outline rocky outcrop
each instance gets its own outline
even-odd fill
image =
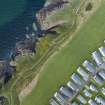
[[[30,38],[26,39],[22,41],[17,42],[14,50],[11,55],[11,59],[14,60],[18,57],[21,56],[27,55],[28,54],[32,54],[36,52],[35,49],[35,45],[36,41],[35,38]]]
[[[12,67],[9,63],[8,61],[2,60],[0,62],[0,88],[4,85],[2,84],[6,84],[11,78],[13,73],[14,73],[15,67]]]
[[[38,12],[37,17],[39,23],[42,29],[43,30],[47,30],[49,26],[50,28],[51,26],[50,25],[52,24],[45,22],[46,18],[52,14],[52,12],[55,12],[56,10],[56,12],[61,9],[64,8],[65,5],[69,3],[69,1],[67,0],[57,0],[53,1],[52,3],[50,3],[44,7]],[[46,25],[47,23],[47,27]],[[52,23],[53,23],[53,22],[52,21]],[[57,24],[56,23],[56,25],[57,25]]]

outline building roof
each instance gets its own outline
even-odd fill
[[[67,102],[66,98],[61,94],[57,92],[54,94],[55,99],[62,105],[63,103],[65,105]]]
[[[85,60],[83,64],[83,65],[90,73],[95,74],[96,70],[92,63],[88,62],[90,61]]]
[[[68,97],[69,99],[73,97],[75,93],[74,92],[72,89],[62,86],[59,91],[64,95]]]
[[[103,62],[101,55],[99,53],[95,51],[95,52],[92,53],[92,57],[95,61],[98,66],[102,64]]]
[[[86,104],[87,102],[85,98],[83,96],[79,95],[78,94],[77,98],[82,104]]]
[[[104,56],[105,58],[105,49],[102,45],[99,49],[99,50],[103,57]]]
[[[83,68],[79,67],[77,70],[78,73],[82,76],[85,81],[87,81],[89,79],[89,75]]]
[[[52,98],[50,101],[50,105],[60,105]]]
[[[97,103],[92,99],[91,99],[88,101],[89,105],[97,105]]]
[[[80,86],[84,85],[85,81],[83,79],[82,80],[78,74],[74,73],[71,78],[72,78],[73,81],[77,84],[82,85]]]
[[[104,80],[105,78],[105,71],[103,70],[98,73]]]
[[[69,81],[67,84],[68,87],[75,91],[78,91],[79,90],[79,86],[73,82]]]
[[[105,105],[105,99],[104,98],[100,96],[96,96],[95,101],[99,104]]]
[[[94,77],[94,79],[96,82],[97,83],[100,85],[101,85],[105,82],[104,81],[100,75],[98,74],[97,73]]]

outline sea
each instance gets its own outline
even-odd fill
[[[36,14],[42,7],[43,9],[43,6],[45,2],[45,0],[0,0],[0,59],[7,59],[11,56],[10,55],[14,48],[16,43],[21,40],[24,40],[25,39],[27,34],[34,33],[35,30],[33,29],[32,25],[34,22],[37,28],[38,31],[37,19],[36,18]]]

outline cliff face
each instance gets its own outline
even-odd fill
[[[50,28],[55,26],[64,22],[65,20],[62,20],[59,18],[59,22],[56,18],[57,16],[58,15],[62,13],[63,12],[65,12],[65,9],[68,7],[70,7],[70,3],[71,4],[69,0],[54,0],[52,1],[48,1],[42,9],[38,12],[37,17],[39,23],[42,29],[43,30],[47,30],[50,26]],[[53,18],[54,16],[55,18],[55,19]],[[62,22],[60,21],[64,21]]]

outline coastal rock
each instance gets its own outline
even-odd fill
[[[35,38],[29,38],[27,39],[26,39],[22,41],[17,42],[14,50],[12,54],[11,55],[11,59],[14,60],[19,57],[27,55],[32,54],[36,52],[35,49],[35,45],[36,41]]]
[[[60,12],[57,12],[65,7],[65,5],[69,4],[69,1],[67,0],[55,0],[53,1],[49,3],[49,2],[40,10],[36,16],[37,16],[37,18],[42,30],[48,30],[50,26],[51,27],[54,27],[55,24],[55,26],[60,22],[56,21],[50,21],[52,20],[48,21],[49,20],[48,17],[49,17],[54,13],[58,13]]]
[[[2,60],[0,62],[0,88],[4,85],[2,84],[6,84],[11,78],[14,71],[14,67],[11,66],[8,61]]]

